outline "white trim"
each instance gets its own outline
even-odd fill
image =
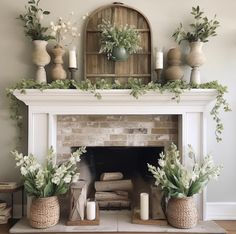
[[[236,220],[236,202],[207,202],[206,207],[206,219],[209,220]]]

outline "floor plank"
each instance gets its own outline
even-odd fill
[[[229,221],[223,220],[218,220],[220,221],[215,221],[216,223],[228,231],[235,231],[236,233],[236,221],[232,220],[227,220]]]

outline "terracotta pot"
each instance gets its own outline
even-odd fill
[[[34,64],[38,66],[35,79],[37,83],[47,82],[45,68],[44,70],[44,66],[50,63],[50,57],[47,51],[46,47],[48,43],[47,41],[39,40],[35,40],[33,41],[34,49],[32,55],[32,60]]]
[[[34,228],[44,229],[55,225],[58,223],[60,214],[60,210],[58,198],[55,196],[51,197],[43,198],[34,198],[32,199],[32,203],[30,209],[30,225]]]
[[[54,80],[62,80],[66,79],[67,74],[63,67],[63,57],[65,53],[65,51],[62,46],[56,45],[52,50],[53,56],[54,54],[54,59],[53,63],[54,63],[51,73],[53,81]]]
[[[166,213],[168,222],[171,226],[184,229],[192,228],[197,225],[198,219],[198,214],[195,202],[193,198],[194,197],[187,197],[185,198],[170,198],[168,202],[167,207]]]
[[[205,56],[204,55],[202,50],[203,44],[203,42],[192,42],[189,44],[190,48],[190,52],[187,56],[186,58],[187,64],[191,67],[198,67],[204,64],[206,60]]]
[[[113,60],[118,61],[124,61],[128,59],[129,58],[129,54],[125,48],[121,47],[117,47],[113,49],[112,54]]]

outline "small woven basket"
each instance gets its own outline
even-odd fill
[[[185,198],[172,198],[168,201],[167,210],[166,209],[168,223],[172,226],[177,228],[186,229],[192,228],[197,225],[198,219],[198,214],[196,206],[193,197],[187,197]]]
[[[55,196],[51,197],[43,198],[34,198],[31,205],[30,210],[30,224],[33,228],[44,229],[55,225],[58,223],[60,214],[60,208],[58,198]]]

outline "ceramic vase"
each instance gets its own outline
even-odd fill
[[[125,48],[121,47],[115,47],[112,52],[112,57],[114,61],[124,61],[128,59],[129,58],[129,54]]]
[[[203,44],[203,42],[192,42],[189,44],[190,48],[190,53],[188,54],[186,58],[187,63],[191,68],[192,66],[192,70],[190,78],[190,82],[196,84],[200,84],[201,82],[199,67],[203,65],[205,63],[206,59],[202,50]]]
[[[186,229],[192,228],[196,226],[198,221],[198,214],[195,202],[193,197],[187,197],[183,198],[170,198],[168,202],[166,212],[168,223],[172,226],[177,228]]]
[[[182,69],[180,65],[181,65],[181,52],[179,48],[173,48],[169,50],[167,54],[167,60],[168,66],[166,70],[165,71],[165,79],[168,81],[174,81],[179,80],[183,78],[183,74],[184,74]]]
[[[54,80],[62,80],[66,79],[66,72],[63,67],[63,57],[65,53],[65,51],[62,46],[58,45],[52,49],[53,56],[54,54],[53,67],[51,73],[53,81]]]
[[[35,65],[37,65],[37,69],[35,79],[37,83],[40,83],[47,82],[46,73],[44,66],[45,66],[50,63],[50,57],[47,51],[46,47],[48,43],[47,41],[41,40],[35,40],[33,41],[34,49],[32,55],[32,60]]]

